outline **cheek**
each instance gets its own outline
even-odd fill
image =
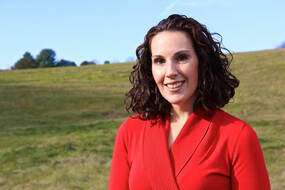
[[[152,70],[152,75],[156,83],[158,83],[162,82],[163,78],[161,72],[158,70],[160,69],[154,68]]]

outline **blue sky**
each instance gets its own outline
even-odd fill
[[[158,1],[150,0],[139,1],[131,0],[107,0],[103,1],[91,0],[51,0],[47,1],[39,0],[0,0],[0,69],[9,69],[27,50],[35,57],[43,48],[52,48],[56,53],[58,60],[63,59],[75,61],[78,66],[81,62],[95,60],[102,63],[106,60],[113,62],[123,62],[131,57],[135,58],[135,49],[143,40],[146,33],[151,26],[155,25],[162,19],[173,13],[184,14],[193,18],[206,25],[211,32],[219,32],[223,37],[223,45],[234,52],[253,51],[267,49],[272,49],[281,44],[285,39],[285,0],[162,0]]]

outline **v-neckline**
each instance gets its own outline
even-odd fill
[[[190,115],[172,145],[170,150],[168,144],[168,139],[169,131],[170,127],[169,118],[161,119],[157,120],[156,124],[150,121],[147,122],[144,129],[143,146],[143,153],[144,167],[151,182],[153,188],[172,189],[178,189],[176,181],[176,177],[180,174],[184,167],[191,162],[191,158],[195,153],[200,144],[206,135],[208,130],[211,123],[212,117],[208,117],[203,114],[203,112],[195,111]],[[167,185],[164,181],[168,181]]]
[[[169,114],[167,116],[165,126],[166,124],[165,130],[166,128],[166,134],[167,138],[168,148],[169,153],[172,152],[173,146],[175,146],[177,140],[178,141],[180,137],[181,136],[183,131],[186,129],[183,129],[187,127],[191,127],[190,124],[189,119],[190,121],[192,116],[193,118],[194,112],[193,112],[189,114],[187,119],[181,128],[178,134],[171,145],[170,147],[169,144],[169,138],[171,129],[170,128],[171,118]]]

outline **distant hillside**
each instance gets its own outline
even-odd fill
[[[82,67],[3,71],[0,72],[0,189],[95,189],[106,189],[114,139],[118,127],[128,115],[124,110],[123,105],[124,93],[130,88],[128,79],[133,63],[121,63],[117,64],[86,66]],[[285,49],[278,49],[255,52],[239,53],[235,54],[232,69],[241,82],[235,97],[230,104],[224,109],[249,123],[257,132],[263,149],[273,189],[280,190],[285,188],[285,90],[284,86],[285,80]]]

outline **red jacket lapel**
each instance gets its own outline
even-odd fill
[[[207,116],[203,111],[199,110],[197,111],[192,113],[189,117],[179,134],[176,139],[172,145],[170,152],[170,157],[173,164],[175,174],[176,178],[182,170],[185,166],[191,159],[194,153],[205,136],[206,135],[211,122],[211,116]]]
[[[158,120],[157,124],[153,125],[152,126],[151,121],[147,121],[144,130],[143,156],[144,163],[145,169],[149,178],[151,185],[154,190],[177,190],[179,189],[176,182],[172,166],[169,155],[168,148],[168,134],[166,134],[165,125],[165,121],[164,123],[160,120]]]

